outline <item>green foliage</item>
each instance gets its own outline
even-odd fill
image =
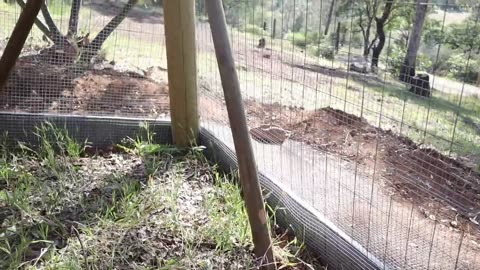
[[[212,222],[212,226],[206,227],[204,233],[215,241],[217,249],[222,251],[231,249],[239,244],[243,246],[247,244],[251,241],[251,236],[247,214],[242,197],[239,191],[239,187],[229,181],[225,178],[218,174],[215,174],[216,187],[211,193],[206,195],[205,201],[205,209],[208,209],[208,214],[209,218]]]
[[[302,28],[304,26],[305,20],[304,14],[303,12],[299,14],[295,19],[293,27],[293,32],[299,32]]]
[[[470,82],[475,82],[477,78],[480,68],[479,62],[477,60],[473,59],[466,61],[464,54],[456,54],[449,58],[446,64],[448,67],[449,74],[456,79],[461,81]]]
[[[132,153],[141,157],[144,163],[147,176],[151,176],[155,174],[158,170],[160,156],[162,154],[173,154],[178,153],[178,149],[172,146],[158,144],[154,142],[155,133],[151,129],[147,122],[141,124],[140,128],[141,128],[140,134],[134,139],[130,138],[126,138],[122,143],[117,146],[122,149],[128,153]]]
[[[429,71],[436,74],[436,75],[443,76],[448,76],[449,72],[448,61],[452,54],[455,54],[455,50],[453,50],[446,46],[442,46],[439,52],[435,47],[431,47],[426,50],[425,51],[425,55],[428,55],[432,63],[431,67],[430,67]]]
[[[429,45],[436,45],[441,44],[443,43],[445,38],[443,37],[445,36],[442,30],[442,24],[440,21],[433,19],[427,19],[423,31],[423,42]]]
[[[473,50],[477,52],[480,51],[480,26],[472,17],[464,22],[458,24],[454,24],[450,25],[448,31],[446,35],[445,42],[453,49],[458,49],[468,52]]]
[[[307,44],[310,44],[315,45],[320,43],[324,38],[323,34],[318,32],[319,31],[314,31],[316,32],[308,32],[307,37]]]
[[[389,57],[387,62],[389,70],[394,76],[398,76],[404,61],[406,52],[406,48],[405,47],[394,44],[389,49]],[[422,55],[418,54],[416,62],[416,71],[424,71],[429,70],[432,64],[430,58],[426,55]]]
[[[305,37],[304,33],[296,32],[291,32],[287,34],[286,39],[296,46],[303,48],[306,48],[308,42],[307,41]]]
[[[351,37],[350,38],[350,33],[347,34],[349,39],[350,39],[349,42],[350,43],[349,46],[351,46],[353,48],[362,48],[363,46],[363,39],[361,33],[357,32],[355,33],[351,33]]]
[[[249,24],[247,24],[243,29],[245,32],[250,33],[255,35],[264,36],[268,35],[268,33],[261,27],[255,25]]]
[[[335,51],[333,47],[331,46],[318,46],[312,45],[314,46],[309,46],[307,47],[307,51],[311,54],[315,56],[324,58],[328,60],[334,60],[335,56]]]
[[[58,155],[65,155],[71,158],[79,158],[88,146],[88,142],[78,142],[70,136],[67,130],[59,128],[54,124],[50,122],[45,122],[36,128],[35,136],[37,136],[39,144],[35,151],[23,144],[20,144],[21,148],[35,154],[50,165],[54,165],[55,157]]]

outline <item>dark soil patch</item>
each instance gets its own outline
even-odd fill
[[[458,161],[444,155],[435,150],[421,147],[409,139],[369,125],[364,119],[331,108],[327,108],[316,111],[306,111],[299,108],[291,108],[283,107],[277,104],[269,105],[263,105],[250,101],[246,105],[250,124],[253,127],[265,124],[277,125],[291,133],[291,139],[304,142],[325,151],[337,154],[352,161],[355,161],[372,171],[375,166],[377,172],[385,179],[386,191],[393,193],[397,199],[410,201],[428,218],[450,223],[453,228],[470,231],[480,239],[480,227],[476,224],[480,219],[480,174]]]

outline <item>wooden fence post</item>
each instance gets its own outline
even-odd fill
[[[272,248],[272,244],[268,230],[267,215],[264,206],[264,202],[259,182],[255,159],[247,125],[238,76],[236,71],[227,30],[226,20],[221,0],[206,0],[206,6],[221,79],[232,133],[237,157],[240,175],[240,181],[252,232],[253,240],[255,247],[255,256],[262,261],[262,269],[276,269]]]
[[[8,79],[9,74],[14,67],[17,60],[22,50],[26,40],[31,30],[43,3],[43,0],[29,0],[26,4],[22,11],[10,37],[10,38],[0,59],[0,94],[5,86]]]
[[[171,119],[174,144],[184,147],[195,144],[198,138],[199,126],[199,121],[197,101],[197,82],[195,28],[195,0],[163,0],[164,12],[164,20],[166,43],[169,88]]]

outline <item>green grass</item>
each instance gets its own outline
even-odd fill
[[[89,156],[84,152],[86,143],[76,143],[66,132],[47,122],[37,129],[38,145],[33,146],[9,144],[5,139],[0,145],[0,257],[0,269],[210,269],[223,266],[228,269],[247,269],[254,267],[256,263],[252,255],[252,240],[245,208],[238,186],[232,180],[235,176],[223,174],[203,157],[202,146],[180,151],[170,146],[155,144],[155,133],[145,124],[142,132],[134,139],[127,138],[120,148],[124,151],[103,156]],[[307,265],[296,258],[306,251],[295,238],[287,241],[275,240],[275,249],[284,266]]]

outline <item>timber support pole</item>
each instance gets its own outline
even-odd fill
[[[39,12],[44,1],[45,0],[29,0],[26,4],[22,11],[10,37],[3,53],[0,59],[0,94],[6,85],[8,78],[10,73],[14,67],[17,60],[22,50],[26,40],[31,30]]]
[[[196,143],[198,138],[199,126],[199,121],[197,99],[197,82],[195,20],[195,0],[163,0],[164,12],[164,20],[166,43],[169,90],[172,130],[173,140],[176,145],[182,147],[186,147]]]
[[[228,35],[225,15],[221,0],[206,0],[206,7],[218,64],[227,108],[231,128],[236,152],[240,175],[240,181],[250,224],[255,248],[255,255],[261,263],[261,269],[267,270],[276,269],[272,248],[272,244],[268,228],[267,215],[264,206],[264,202],[259,181],[257,169],[252,146],[247,125],[238,76],[236,71],[230,43]]]

